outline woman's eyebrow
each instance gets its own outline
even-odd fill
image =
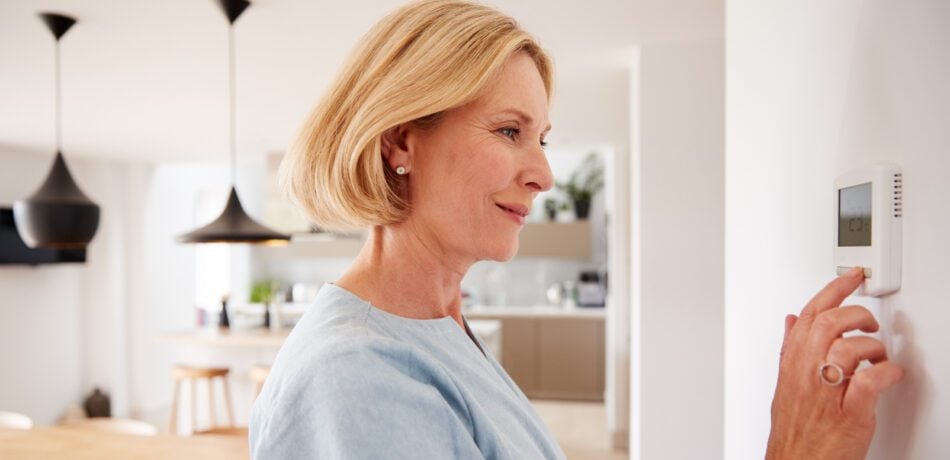
[[[508,114],[513,115],[520,119],[527,125],[531,125],[535,122],[532,117],[526,113],[518,109],[514,108],[508,108],[497,113],[502,114]],[[542,134],[546,133],[552,129],[550,122],[542,132]]]

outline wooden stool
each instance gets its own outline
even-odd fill
[[[270,366],[260,365],[256,365],[251,368],[250,373],[250,377],[254,384],[255,388],[254,396],[255,400],[260,393],[263,385],[270,372]]]
[[[228,420],[228,428],[235,427],[227,378],[229,372],[229,368],[210,368],[176,365],[171,369],[171,374],[174,381],[174,390],[169,425],[169,433],[177,435],[177,424],[180,389],[181,381],[186,380],[191,382],[191,405],[190,409],[191,417],[191,433],[197,432],[197,423],[196,382],[200,379],[207,379],[210,423],[210,429],[214,429],[217,424],[216,419],[215,402],[212,378],[219,377],[222,382],[225,404]]]

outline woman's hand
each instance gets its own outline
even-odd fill
[[[831,282],[806,305],[799,317],[791,315],[786,316],[785,335],[781,353],[779,377],[771,411],[772,426],[766,456],[767,460],[802,459],[865,459],[875,428],[875,406],[879,394],[902,379],[904,370],[898,365],[888,361],[884,346],[879,340],[865,336],[842,338],[843,333],[858,329],[865,332],[875,332],[880,327],[871,313],[862,306],[839,306],[863,281],[863,268],[857,267]],[[824,363],[836,364],[844,372],[844,379],[837,385],[822,383],[818,371]],[[832,383],[839,379],[838,371],[825,368],[825,378]],[[855,373],[856,369],[862,360],[868,360],[874,365]]]

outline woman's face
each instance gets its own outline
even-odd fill
[[[500,71],[473,102],[449,111],[435,126],[424,130],[418,129],[406,139],[412,153],[409,186],[411,210],[405,223],[442,253],[480,260],[508,260],[516,254],[518,247],[518,234],[537,194],[553,187],[553,177],[541,144],[550,126],[548,119],[548,100],[543,81],[532,58],[527,53],[519,52],[510,57]]]

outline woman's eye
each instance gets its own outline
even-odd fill
[[[501,134],[507,137],[514,139],[520,132],[520,130],[516,128],[502,128],[498,130]]]

